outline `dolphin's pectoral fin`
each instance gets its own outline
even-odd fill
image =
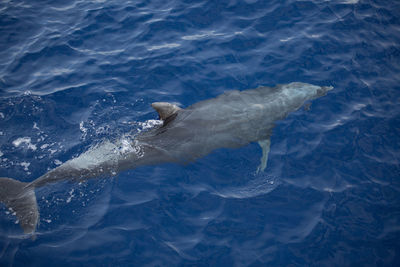
[[[258,141],[258,142],[262,149],[262,153],[261,162],[258,168],[257,169],[257,173],[261,171],[264,171],[267,165],[269,150],[270,152],[270,143],[271,145],[270,137],[269,137],[266,139],[262,140]]]
[[[166,102],[155,102],[150,105],[158,112],[158,113],[161,120],[165,120],[175,114],[180,110],[182,109],[177,106],[177,105]]]

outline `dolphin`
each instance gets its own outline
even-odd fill
[[[240,91],[236,90],[228,91],[217,97],[196,103],[184,109],[170,103],[162,102],[153,103],[152,107],[157,111],[163,124],[130,138],[124,137],[115,141],[106,141],[94,146],[79,156],[68,161],[31,182],[26,183],[13,179],[4,177],[0,178],[0,201],[14,212],[25,234],[34,236],[39,218],[39,213],[34,189],[65,180],[80,181],[100,177],[112,177],[123,171],[141,166],[165,163],[188,163],[206,155],[219,148],[238,148],[253,142],[258,142],[262,149],[261,163],[257,171],[264,171],[267,165],[268,155],[270,148],[270,139],[275,122],[284,119],[289,113],[298,109],[307,101],[326,95],[328,91],[332,90],[333,86],[319,86],[306,83],[295,82],[272,87],[261,86],[255,89]]]

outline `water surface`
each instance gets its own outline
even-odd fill
[[[65,182],[36,190],[41,215],[36,240],[25,239],[11,212],[3,206],[0,210],[0,264],[6,266],[81,266],[160,266],[183,265],[210,266],[395,266],[400,263],[399,125],[400,75],[400,4],[396,1],[344,0],[283,1],[1,1],[0,10],[0,176],[12,177],[22,181],[30,181],[104,140],[112,140],[150,128],[158,117],[149,105],[156,101],[174,102],[184,107],[232,89],[242,90],[296,81],[336,87],[328,95],[313,102],[309,108],[298,110],[275,126],[268,166],[264,173],[255,173],[262,153],[257,143],[235,150],[221,149],[191,164],[183,166],[171,164],[144,167],[122,173],[115,178],[75,184]]]

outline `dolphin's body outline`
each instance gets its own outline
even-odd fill
[[[332,86],[319,86],[297,82],[271,87],[259,87],[255,89],[241,91],[235,90],[226,92],[217,97],[196,103],[183,110],[172,103],[158,102],[151,104],[163,121],[162,126],[154,128],[138,135],[132,140],[122,139],[115,142],[106,141],[93,147],[79,156],[68,161],[31,182],[27,183],[4,177],[0,178],[0,201],[14,211],[25,234],[34,234],[39,220],[39,213],[34,190],[45,185],[65,180],[73,180],[80,181],[96,177],[113,176],[122,171],[145,165],[151,165],[169,162],[180,163],[187,163],[204,156],[219,148],[237,148],[256,141],[261,145],[263,153],[259,170],[264,170],[266,166],[270,144],[270,138],[275,121],[283,119],[290,113],[301,107],[305,102],[322,96],[332,89]]]

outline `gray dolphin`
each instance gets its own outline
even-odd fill
[[[271,87],[259,87],[255,89],[241,91],[235,90],[226,92],[218,97],[196,103],[184,110],[173,104],[162,102],[153,103],[152,107],[157,111],[164,124],[142,133],[131,139],[125,137],[113,142],[106,141],[91,148],[79,156],[68,161],[29,183],[25,183],[9,178],[0,178],[0,201],[14,211],[25,234],[34,234],[39,218],[39,214],[34,190],[45,185],[65,180],[80,181],[98,177],[111,177],[122,171],[145,165],[151,165],[169,162],[178,163],[187,163],[204,156],[219,148],[238,148],[253,142],[258,142],[261,146],[263,151],[259,171],[263,171],[266,167],[270,145],[270,138],[275,121],[283,119],[290,113],[301,107],[305,102],[325,95],[333,86],[319,86],[297,82]]]

